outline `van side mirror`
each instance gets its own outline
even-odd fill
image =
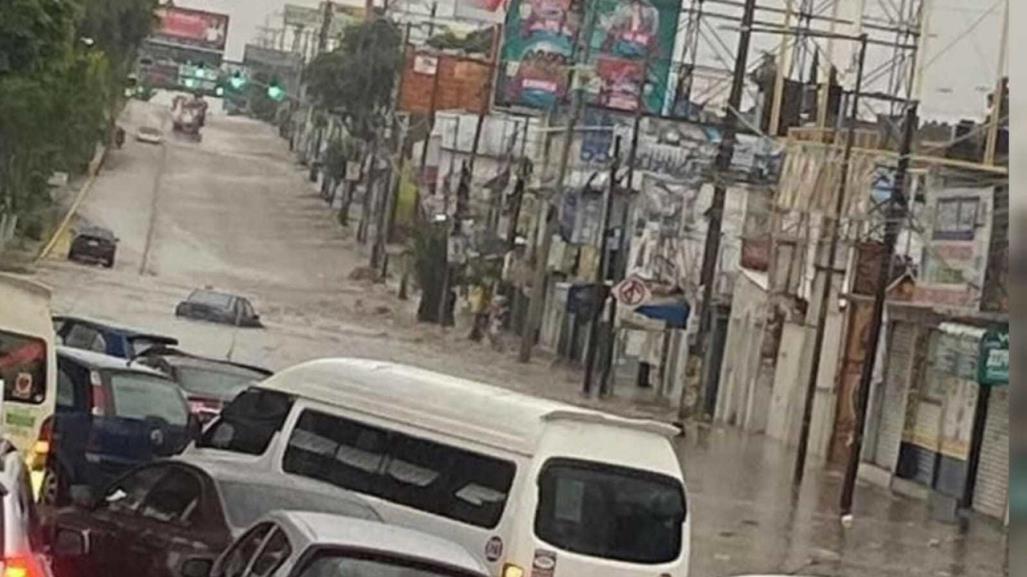
[[[213,567],[213,561],[209,559],[197,558],[193,558],[185,561],[182,565],[179,571],[180,577],[210,577]]]

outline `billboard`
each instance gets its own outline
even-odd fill
[[[220,52],[224,50],[227,36],[229,19],[227,15],[197,10],[166,6],[161,6],[154,11],[158,21],[152,36],[154,39],[170,43]]]
[[[523,107],[544,111],[567,95],[570,65],[575,58],[575,46],[583,24],[589,20],[592,81],[588,84],[589,101],[597,106],[633,112],[641,101],[647,113],[662,113],[679,18],[680,0],[595,0],[586,4],[580,0],[510,0],[506,21],[506,32],[501,55],[502,63],[498,79],[497,104],[501,106]],[[583,13],[584,5],[592,10],[587,19]]]
[[[503,106],[525,107],[544,111],[566,95],[568,84],[568,67],[571,63],[581,20],[577,0],[511,0],[506,20],[506,32],[501,53],[501,68],[498,77],[497,103]]]
[[[465,19],[495,23],[502,23],[505,16],[504,5],[506,0],[455,0],[455,17],[458,19]]]
[[[483,89],[488,86],[491,67],[489,63],[480,60],[452,55],[408,51],[404,70],[399,103],[400,110],[427,115],[433,108],[438,111],[459,110],[476,112],[487,110],[490,95]]]

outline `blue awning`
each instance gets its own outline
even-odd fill
[[[688,303],[677,303],[658,305],[645,305],[637,307],[635,312],[651,319],[666,321],[668,328],[681,329],[686,329],[690,311]]]

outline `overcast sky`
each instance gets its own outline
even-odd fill
[[[923,82],[921,116],[926,119],[953,120],[964,118],[984,119],[987,93],[991,91],[996,79],[1004,0],[930,0],[933,4],[929,26],[930,32],[925,57],[926,66]],[[237,61],[242,59],[245,44],[255,41],[259,36],[261,27],[281,28],[283,10],[286,3],[317,7],[318,0],[176,0],[176,5],[230,14],[230,22],[226,58]],[[735,33],[725,29],[729,23],[720,21],[707,28],[705,44],[712,46],[715,32],[732,51],[736,45]],[[894,14],[895,8],[902,0],[865,0],[867,14],[881,18]],[[860,0],[838,0],[840,17],[854,19]],[[721,62],[729,55],[722,51],[719,59],[711,47],[702,54],[704,63],[725,67]],[[777,38],[755,38],[753,49],[754,56],[761,50],[773,50]],[[840,67],[847,57],[845,46],[835,46],[835,61]],[[430,0],[393,0],[413,5],[412,10],[429,6]],[[783,7],[785,0],[759,0],[760,7]],[[452,12],[452,0],[439,0],[439,13]],[[878,49],[876,54],[870,54],[870,68],[882,61],[885,54]],[[716,10],[729,14],[739,10],[728,6],[717,6]],[[345,0],[341,3],[363,5],[363,0]],[[682,0],[685,7],[689,6],[692,0]]]

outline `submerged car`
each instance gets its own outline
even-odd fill
[[[397,577],[487,577],[488,572],[480,562],[459,545],[425,533],[375,522],[342,517],[326,513],[293,511],[276,511],[259,521],[239,539],[211,566],[200,559],[191,560],[181,573],[190,577],[225,577],[241,575],[268,577],[339,577],[362,576]]]
[[[88,351],[61,346],[57,351],[57,395],[54,415],[45,422],[37,446],[48,448],[40,498],[45,503],[59,505],[67,503],[75,487],[87,487],[97,491],[134,466],[179,453],[199,432],[199,422],[191,417],[185,396],[176,384],[158,371],[143,367],[129,367],[124,360]]]
[[[173,347],[156,346],[143,352],[135,359],[137,363],[159,370],[177,382],[187,396],[192,411],[203,424],[217,416],[225,405],[250,386],[272,375],[272,371],[259,367],[222,360],[193,355]]]
[[[207,565],[258,520],[275,510],[321,511],[344,517],[378,521],[381,517],[362,498],[320,482],[289,478],[280,473],[253,470],[231,460],[222,461],[183,456],[146,465],[132,471],[111,484],[95,498],[85,490],[77,494],[75,505],[58,512],[51,521],[49,531],[55,572],[62,577],[105,577],[116,575],[158,577],[180,577],[199,560]]]
[[[148,126],[144,126],[139,128],[136,134],[136,140],[142,142],[153,144],[161,144],[163,141],[163,135],[162,131],[156,128]]]
[[[117,246],[119,239],[108,229],[96,226],[88,226],[77,231],[72,241],[67,259],[78,262],[100,264],[107,268],[112,268],[114,264]]]
[[[69,347],[87,350],[125,359],[135,358],[139,354],[156,346],[174,346],[178,344],[177,339],[160,334],[150,333],[80,317],[58,315],[53,317],[54,329],[58,342]]]
[[[251,303],[247,298],[227,293],[220,292],[208,289],[197,289],[192,292],[187,299],[176,306],[175,312],[176,316],[196,319],[243,327],[252,327],[259,328],[263,326],[258,315]]]

